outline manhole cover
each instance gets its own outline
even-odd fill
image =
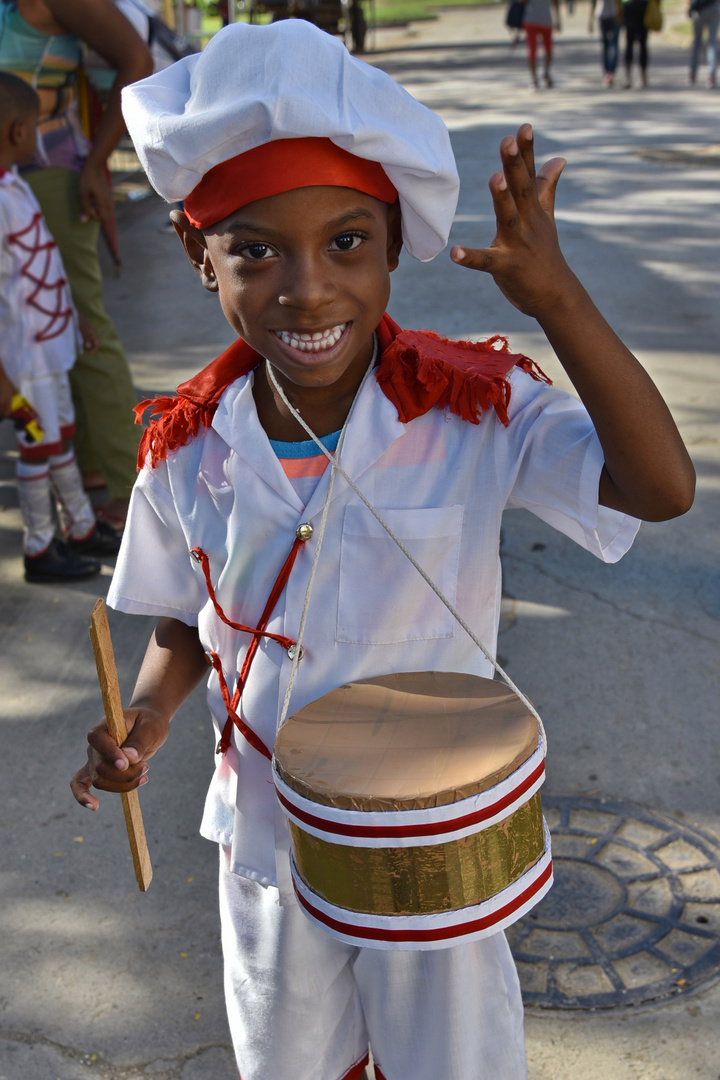
[[[602,798],[543,796],[543,807],[552,835],[555,884],[541,904],[506,932],[518,966],[525,1004],[544,1007],[578,1009],[624,1006],[664,997],[694,988],[720,971],[720,845],[711,838],[668,817],[630,804]]]

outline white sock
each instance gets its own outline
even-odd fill
[[[49,456],[50,474],[50,481],[57,503],[61,526],[64,535],[76,540],[83,540],[92,533],[96,524],[95,514],[89,499],[83,488],[81,476],[74,453],[71,448],[66,453]]]
[[[24,554],[33,557],[41,554],[47,549],[55,534],[55,524],[53,518],[49,468],[47,462],[37,464],[19,460],[16,464],[16,474],[20,507],[24,526],[23,547]]]

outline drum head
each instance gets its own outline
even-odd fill
[[[394,674],[350,683],[335,689],[292,715],[276,736],[275,766],[282,780],[298,794],[319,804],[362,811],[417,809],[448,805],[486,790],[508,777],[534,753],[540,740],[537,720],[509,687],[500,682],[471,675],[439,672]]]

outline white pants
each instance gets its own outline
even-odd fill
[[[370,1045],[378,1074],[388,1080],[526,1080],[522,1003],[516,970],[504,934],[500,933],[474,943],[428,952],[386,951],[353,947],[334,939],[310,923],[297,904],[279,907],[277,891],[230,873],[228,848],[220,847],[220,905],[228,1018],[242,1080],[350,1080],[359,1074]]]

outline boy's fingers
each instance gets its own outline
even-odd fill
[[[516,141],[522,158],[529,176],[533,181],[536,175],[534,151],[534,138],[532,126],[528,123],[524,123],[518,130],[516,137]]]
[[[125,712],[126,723],[132,721],[128,737],[122,748],[131,763],[146,760],[153,756],[166,740],[169,732],[169,721],[162,715],[150,710],[141,710],[137,711],[130,709]]]
[[[92,728],[87,737],[90,746],[102,761],[121,771],[127,769],[131,761],[125,750],[120,748],[110,735],[104,723],[102,723]]]
[[[82,805],[92,810],[98,809],[99,803],[97,797],[91,793],[91,787],[115,793],[129,792],[147,783],[147,765],[143,763],[138,769],[134,769],[118,776],[117,772],[112,776],[105,775],[102,765],[92,771],[88,764],[76,773],[70,783],[71,789],[76,800]]]
[[[97,798],[91,794],[90,789],[92,783],[87,764],[75,774],[70,782],[71,790],[77,802],[89,809],[93,810],[97,810],[99,806],[99,802]]]
[[[127,793],[147,783],[147,766],[144,762],[143,765],[125,773],[108,775],[100,766],[97,770],[92,780],[92,786],[98,789],[115,793]]]
[[[557,157],[545,162],[538,171],[537,180],[538,199],[543,210],[550,215],[554,215],[555,200],[558,182],[567,162],[565,158]]]
[[[491,193],[496,220],[498,235],[505,229],[510,229],[521,221],[517,206],[507,184],[506,178],[502,172],[497,172],[491,177],[488,185]]]
[[[510,193],[520,212],[531,203],[535,196],[534,164],[531,157],[531,172],[529,169],[516,137],[508,136],[501,141],[500,150],[504,176]]]
[[[450,254],[453,261],[461,265],[471,269],[492,273],[493,265],[493,255],[494,253],[492,248],[480,249],[472,249],[456,245],[451,249]]]

